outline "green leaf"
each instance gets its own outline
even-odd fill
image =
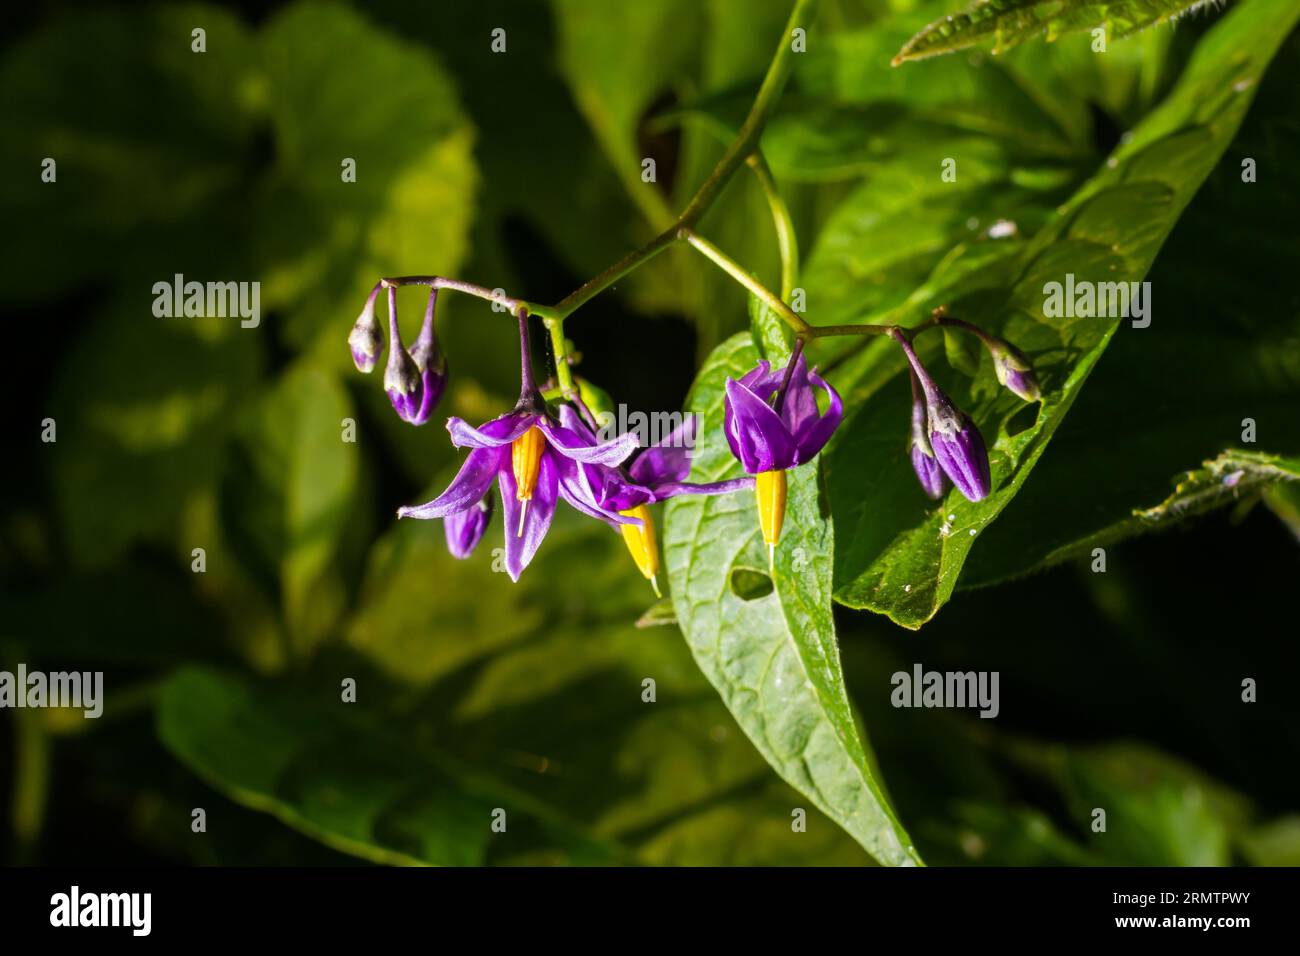
[[[1300,450],[1300,421],[1288,411],[1300,401],[1300,322],[1290,290],[1283,284],[1255,281],[1252,276],[1285,274],[1300,253],[1300,237],[1290,225],[1300,214],[1300,196],[1244,182],[1241,162],[1222,162],[1180,219],[1149,276],[1159,295],[1158,315],[1149,329],[1121,329],[1024,489],[974,551],[962,585],[983,585],[1074,557],[1161,525],[1134,519],[1134,512],[1156,505],[1179,476],[1198,463],[1242,442],[1247,418],[1258,433],[1252,455],[1263,449],[1295,456]],[[1300,132],[1290,120],[1293,109],[1292,77],[1300,59],[1300,45],[1292,37],[1270,71],[1227,155],[1252,158],[1262,169],[1282,165],[1300,146]],[[1224,504],[1253,500],[1248,489],[1240,485],[1212,499]],[[1264,490],[1265,503],[1284,502],[1289,493],[1285,483]],[[1105,481],[1079,483],[1076,476],[1085,463],[1088,469],[1107,476]]]
[[[1058,70],[1060,57],[1038,57],[1030,69],[1006,58],[966,57],[936,61],[919,70],[896,70],[889,65],[892,55],[915,30],[915,13],[878,22],[863,30],[838,31],[822,39],[796,61],[796,75],[801,89],[820,101],[844,104],[891,104],[915,116],[951,127],[955,134],[977,134],[1009,146],[1020,161],[1032,156],[1066,158],[1091,152],[1086,128],[1043,93],[1042,85],[1047,75]],[[863,138],[877,136],[876,128],[862,129]],[[1089,50],[1085,52],[1090,64],[1099,58]]]
[[[782,365],[786,363],[793,347],[794,337],[789,325],[771,308],[762,300],[751,293],[748,298],[751,337],[760,356],[776,365]]]
[[[694,41],[700,11],[698,5],[685,0],[673,0],[652,4],[612,4],[596,0],[553,0],[558,37],[558,59],[561,70],[596,137],[630,195],[652,226],[664,228],[673,217],[656,184],[642,181],[642,160],[648,156],[638,148],[637,132],[642,117],[658,96],[687,73],[695,52]]]
[[[385,274],[455,274],[467,258],[479,179],[473,157],[475,133],[461,109],[452,79],[428,50],[386,32],[343,4],[299,2],[280,10],[258,37],[265,71],[276,163],[260,186],[256,253],[265,265],[263,308],[285,308],[284,331],[292,346],[313,350],[320,365],[340,370],[350,366],[343,343],[371,287]],[[400,297],[407,341],[412,340],[423,312],[423,298],[413,289]],[[344,181],[343,162],[355,160],[355,181]]]
[[[69,344],[53,387],[50,412],[57,425],[57,441],[48,445],[53,489],[66,540],[76,564],[103,568],[120,559],[134,543],[155,542],[189,561],[192,545],[178,532],[177,517],[212,481],[243,395],[256,381],[262,357],[256,330],[240,328],[238,319],[190,318],[157,319],[149,310],[149,300],[136,297],[132,304],[114,303]]]
[[[1300,485],[1292,483],[1271,486],[1264,494],[1265,504],[1291,532],[1300,542]]]
[[[526,842],[506,835],[536,827],[579,862],[608,863],[615,851],[531,800],[424,747],[341,701],[338,687],[314,692],[261,685],[218,671],[190,667],[177,673],[165,686],[158,712],[158,732],[164,743],[180,761],[238,803],[273,814],[283,822],[339,850],[379,863],[475,866],[486,862],[495,839],[498,852],[524,852]],[[498,808],[506,810],[507,833],[493,833],[493,814]]]
[[[854,413],[841,429],[825,463],[837,522],[836,597],[849,606],[874,610],[909,628],[920,627],[946,602],[976,538],[1019,491],[1120,323],[1115,319],[1073,320],[1046,316],[1044,286],[1072,272],[1077,281],[1138,281],[1146,274],[1161,243],[1234,134],[1267,63],[1300,12],[1257,1],[1238,5],[1204,38],[1174,91],[1034,238],[1001,258],[977,259],[977,269],[966,263],[978,249],[956,249],[902,306],[873,320],[911,323],[939,304],[949,304],[952,313],[1011,339],[1032,357],[1045,389],[1042,405],[1027,408],[996,386],[990,366],[971,384],[937,372],[941,384],[979,423],[991,451],[994,492],[974,505],[953,492],[939,507],[928,512],[905,457],[906,387],[901,359],[884,343],[876,343],[848,361],[836,381]]]
[[[1135,518],[1143,523],[1158,524],[1180,520],[1188,515],[1203,513],[1280,482],[1300,481],[1300,458],[1288,458],[1241,450],[1229,450],[1212,460],[1204,462],[1201,468],[1187,473],[1170,496],[1158,504],[1136,511]]]
[[[709,865],[807,862],[863,864],[869,859],[847,834],[809,805],[807,832],[792,832],[791,809],[807,803],[777,778],[732,720],[673,627],[642,628],[635,620],[650,593],[616,533],[562,507],[541,550],[517,585],[500,571],[500,525],[492,525],[477,554],[462,562],[448,556],[438,522],[401,521],[378,545],[347,645],[399,685],[366,698],[391,702],[386,720],[418,739],[438,740],[451,756],[585,822],[597,836],[637,850],[643,863]],[[654,681],[654,701],[647,700],[647,678]]]
[[[0,70],[0,111],[22,135],[5,136],[0,145],[0,212],[6,221],[23,224],[24,241],[10,244],[0,264],[0,297],[31,302],[96,278],[145,284],[202,269],[204,281],[246,277],[247,263],[237,235],[246,188],[240,167],[251,158],[256,123],[262,108],[255,49],[245,27],[227,10],[203,4],[169,4],[124,11],[92,10],[66,11],[7,49]],[[191,31],[198,24],[206,30],[207,53],[191,53]],[[55,181],[42,181],[46,159],[54,160]],[[96,53],[88,56],[84,43],[93,37]],[[153,183],[168,183],[168,189],[140,188]]]
[[[695,659],[747,735],[775,770],[845,829],[879,862],[891,865],[917,864],[920,859],[893,813],[855,725],[844,685],[831,610],[831,523],[816,466],[791,471],[783,539],[777,551],[773,589],[765,596],[747,600],[737,593],[737,577],[764,577],[767,561],[750,492],[713,497],[680,496],[667,507],[664,549],[677,617]],[[712,481],[736,474],[738,467],[721,437],[725,378],[738,378],[759,359],[749,336],[741,333],[718,347],[700,372],[687,404],[689,412],[701,414],[700,431],[707,443],[697,448],[690,477],[695,481]]]
[[[1184,762],[1145,745],[1120,743],[1084,748],[1016,742],[1007,749],[1015,762],[1048,778],[1060,790],[1076,829],[1088,832],[1091,844],[1103,862],[1116,861],[1124,865],[1167,866],[1222,866],[1230,864],[1233,839],[1244,830],[1252,808],[1243,797]],[[1106,829],[1100,832],[1092,829],[1095,807],[1106,810]]]
[[[978,374],[981,351],[980,343],[969,334],[964,334],[949,327],[944,327],[943,332],[945,355],[950,366],[961,373],[972,377]]]
[[[1126,37],[1151,26],[1168,22],[1186,13],[1210,4],[1212,0],[974,0],[964,11],[935,21],[907,42],[893,60],[894,65],[966,48],[992,37],[995,55],[1044,33],[1049,43],[1065,33],[1105,26],[1108,40]]]
[[[665,597],[657,601],[643,612],[636,622],[637,628],[645,628],[669,625],[675,626],[677,622],[671,599]]]
[[[358,443],[344,440],[345,420],[353,417],[349,397],[332,375],[301,364],[290,370],[246,415],[241,425],[240,440],[223,489],[223,516],[234,537],[243,543],[247,563],[259,573],[269,588],[277,589],[290,635],[301,647],[309,647],[330,630],[343,608],[344,586],[334,559],[355,503],[359,468]]]
[[[1300,816],[1290,815],[1255,828],[1242,837],[1243,850],[1252,864],[1260,866],[1300,866]]]

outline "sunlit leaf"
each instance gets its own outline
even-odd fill
[[[737,589],[737,577],[766,578],[767,561],[750,491],[715,497],[682,496],[672,500],[667,510],[664,549],[678,621],[697,662],[748,736],[777,772],[844,828],[880,863],[894,865],[918,864],[919,856],[893,813],[855,725],[844,685],[831,610],[830,558],[833,533],[817,465],[806,465],[790,474],[785,529],[766,597],[749,588]],[[701,433],[712,438],[693,458],[691,480],[712,482],[740,470],[721,437],[725,378],[739,378],[758,361],[750,335],[741,333],[720,346],[701,370],[687,407],[702,416]]]

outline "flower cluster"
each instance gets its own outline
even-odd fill
[[[968,501],[977,502],[988,496],[992,488],[990,464],[984,439],[971,417],[958,408],[936,384],[920,361],[907,337],[900,330],[892,334],[907,358],[912,388],[910,455],[914,471],[925,493],[934,500],[942,499],[950,482]],[[1027,358],[1013,346],[965,323],[958,326],[977,335],[992,354],[998,381],[1026,401],[1037,401],[1040,395],[1037,379]]]
[[[447,365],[436,338],[434,316],[438,289],[431,287],[421,330],[409,352],[401,341],[398,323],[395,286],[381,282],[374,287],[349,336],[349,344],[354,364],[360,372],[369,373],[374,369],[386,345],[376,316],[375,301],[381,289],[386,287],[390,336],[392,345],[384,377],[384,387],[394,409],[402,420],[420,426],[428,420],[445,390],[447,379]]]
[[[475,428],[456,416],[446,422],[453,446],[469,450],[447,490],[426,504],[398,509],[399,517],[443,519],[448,550],[457,558],[468,558],[484,535],[494,512],[492,485],[496,485],[505,526],[505,569],[516,581],[542,544],[560,502],[619,531],[639,571],[658,591],[659,557],[650,505],[681,494],[717,495],[752,488],[755,492],[760,530],[773,566],[785,516],[788,470],[807,464],[821,452],[843,419],[843,402],[834,388],[808,366],[800,336],[788,362],[777,370],[764,360],[740,378],[725,382],[724,436],[746,477],[711,483],[687,482],[696,425],[694,416],[655,445],[642,449],[633,433],[600,442],[594,418],[575,389],[563,390],[554,403],[547,403],[532,374],[526,303],[513,303],[520,333],[521,383],[519,399],[510,411]],[[940,499],[951,485],[973,502],[988,496],[992,485],[987,447],[976,425],[937,386],[916,355],[908,333],[892,327],[888,333],[906,354],[913,393],[909,455],[925,494]],[[395,285],[407,280],[385,280],[374,287],[348,339],[358,370],[373,371],[386,344],[374,310],[380,289],[387,289],[390,353],[383,385],[401,419],[417,425],[427,422],[447,385],[447,368],[433,329],[438,285],[431,285],[422,329],[409,352],[399,337]],[[1014,346],[964,322],[945,318],[940,310],[931,325],[947,324],[977,335],[991,353],[998,381],[1026,401],[1037,401],[1040,388],[1028,359]]]
[[[399,517],[444,519],[448,548],[457,558],[469,557],[487,529],[492,511],[491,485],[497,484],[505,525],[505,569],[516,581],[535,554],[547,532],[559,501],[620,531],[639,570],[658,592],[659,555],[649,505],[680,494],[718,494],[753,485],[749,478],[701,485],[684,481],[691,467],[687,456],[693,435],[693,418],[658,444],[638,452],[638,437],[628,433],[600,443],[589,411],[576,395],[554,409],[545,402],[531,372],[527,316],[520,314],[521,393],[513,410],[476,428],[456,416],[447,420],[453,446],[470,449],[455,478],[441,495],[422,505],[398,509]]]

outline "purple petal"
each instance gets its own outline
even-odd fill
[[[602,444],[590,445],[581,433],[552,423],[541,417],[537,423],[546,436],[551,447],[558,452],[574,461],[611,466],[619,464],[640,445],[635,434],[625,434]]]
[[[530,412],[512,412],[487,422],[477,430],[458,417],[448,418],[447,428],[451,436],[452,444],[458,447],[485,448],[495,448],[509,444],[538,422],[538,417]]]
[[[756,366],[740,378],[739,382],[765,400],[778,389],[784,375],[784,369],[773,370],[769,362],[762,359]]]
[[[913,468],[922,487],[927,496],[935,500],[941,499],[946,491],[948,480],[936,458],[926,452],[914,443],[910,452]]]
[[[793,438],[775,411],[746,387],[731,379],[726,379],[726,403],[731,413],[727,434],[733,451],[749,474],[792,467],[797,461]]]
[[[805,356],[801,350],[796,360],[785,394],[782,407],[781,416],[792,435],[798,436],[818,418],[818,408],[815,394],[810,383],[810,376]]]
[[[444,520],[444,531],[449,552],[458,559],[464,559],[470,556],[481,539],[489,523],[492,507],[492,497],[487,495],[465,510],[449,514]]]
[[[975,424],[967,417],[949,406],[950,410],[957,415],[955,429],[946,422],[947,415],[936,415],[933,402],[930,411],[931,426],[930,443],[939,464],[957,489],[970,501],[978,501],[988,496],[991,490],[990,466],[985,444]]]
[[[594,495],[591,483],[586,479],[586,473],[597,468],[612,475],[614,470],[601,466],[579,465],[557,454],[553,459],[559,474],[559,495],[573,508],[583,514],[612,525],[625,524],[639,524],[639,520],[620,515],[618,511],[625,507],[607,496],[605,490]],[[648,490],[646,497],[627,506],[629,508],[649,500]]]
[[[753,476],[751,476],[708,483],[668,482],[654,488],[654,501],[658,502],[680,494],[714,495],[755,488]]]
[[[557,470],[550,454],[544,453],[541,458],[537,478],[532,497],[524,509],[524,503],[516,499],[517,489],[511,469],[502,467],[498,484],[502,500],[505,531],[506,570],[514,581],[518,580],[523,570],[530,562],[548,531],[555,509],[558,496],[558,479]],[[521,530],[520,513],[524,514]]]
[[[808,379],[813,386],[824,389],[830,398],[826,412],[807,425],[806,429],[802,434],[795,432],[798,442],[797,459],[800,464],[810,461],[827,443],[842,420],[843,414],[842,401],[836,390],[814,372],[809,372]],[[812,393],[810,388],[808,394],[811,399]]]
[[[500,473],[504,475],[510,473],[504,453],[497,449],[475,449],[470,452],[450,486],[438,497],[423,505],[399,508],[397,516],[424,519],[444,517],[467,508],[481,499],[490,487],[492,481]]]
[[[682,481],[689,475],[691,464],[691,447],[668,447],[657,445],[645,450],[636,458],[628,470],[630,477],[638,483],[654,486],[668,481]]]
[[[568,404],[560,404],[558,415],[561,426],[580,435],[592,445],[597,444],[597,437],[575,408]]]
[[[411,424],[420,425],[426,423],[438,404],[447,384],[447,378],[444,364],[442,371],[431,367],[425,369],[422,373],[423,387],[421,405],[408,420]]]

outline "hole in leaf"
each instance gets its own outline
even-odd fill
[[[730,575],[730,586],[733,593],[743,601],[751,601],[760,599],[772,593],[774,589],[773,583],[768,573],[748,568],[735,568]]]
[[[1008,436],[1014,436],[1031,427],[1036,423],[1041,404],[1036,402],[1026,404],[1006,420],[1004,428]]]

